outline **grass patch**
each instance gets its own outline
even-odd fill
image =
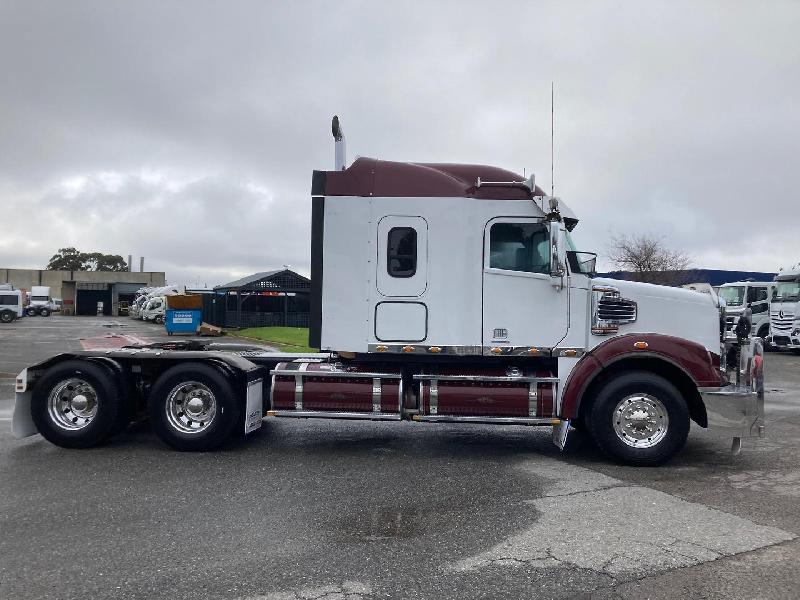
[[[257,340],[276,346],[280,350],[288,352],[316,352],[319,350],[308,347],[308,328],[290,327],[260,327],[258,328],[246,328],[232,334],[238,337]]]

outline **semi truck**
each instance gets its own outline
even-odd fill
[[[29,303],[25,313],[29,316],[39,316],[48,317],[54,310],[54,304],[50,294],[50,286],[32,286],[29,295]]]
[[[800,262],[788,266],[780,270],[775,279],[775,285],[770,308],[770,314],[771,344],[777,348],[786,348],[800,354]]]
[[[739,317],[745,309],[750,308],[752,321],[752,331],[768,346],[770,326],[770,302],[775,285],[773,282],[757,282],[752,280],[721,284],[718,295],[726,302],[726,330],[728,335],[732,335]]]
[[[311,195],[311,301],[309,346],[321,351],[307,354],[270,353],[254,347],[191,340],[133,346],[115,350],[65,352],[24,369],[17,377],[13,430],[17,436],[39,434],[60,447],[91,447],[122,431],[133,419],[148,417],[157,436],[177,450],[207,450],[222,445],[229,436],[257,431],[265,418],[336,419],[414,423],[423,428],[445,423],[549,427],[554,443],[562,450],[571,430],[581,430],[613,459],[633,465],[658,465],[682,449],[691,424],[728,433],[737,452],[744,438],[764,435],[762,345],[749,333],[749,310],[738,319],[734,337],[725,337],[724,316],[710,296],[681,289],[596,277],[594,253],[578,251],[572,236],[579,219],[561,198],[547,196],[534,180],[497,167],[467,164],[398,162],[361,158],[347,165],[343,129],[334,117],[335,169],[313,172]]]

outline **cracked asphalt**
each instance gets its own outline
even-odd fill
[[[668,465],[648,470],[610,464],[580,433],[572,432],[565,452],[557,451],[545,430],[511,427],[266,420],[261,431],[215,453],[176,453],[163,446],[143,423],[134,426],[104,447],[86,451],[61,450],[37,436],[16,441],[9,432],[14,386],[3,375],[58,351],[84,345],[87,338],[108,340],[109,329],[153,340],[162,334],[158,328],[121,318],[109,327],[96,319],[53,318],[20,320],[14,330],[0,328],[0,598],[233,598],[237,599],[518,598],[798,598],[800,587],[800,509],[800,356],[767,354],[767,438],[745,441],[741,456],[730,456],[728,440],[693,427],[686,449]]]

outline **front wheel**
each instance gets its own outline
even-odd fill
[[[689,432],[689,414],[686,402],[680,393],[669,381],[658,375],[645,371],[635,371],[616,376],[605,383],[597,395],[589,411],[587,424],[598,446],[615,459],[628,464],[639,466],[654,466],[666,462],[684,446]]]
[[[51,313],[51,311],[47,308],[42,308],[40,311],[40,316],[45,317],[49,317]]]
[[[28,316],[32,317],[37,315],[38,313],[37,309],[32,307],[31,307],[25,310],[27,316]]]
[[[5,323],[11,323],[15,317],[15,313],[9,310],[4,310],[0,312],[0,322]]]
[[[160,325],[164,323],[164,317],[161,315],[157,315],[156,317],[155,315],[154,322],[159,325]]]
[[[165,372],[151,389],[149,404],[149,415],[153,429],[161,440],[178,450],[201,451],[218,447],[228,439],[240,422],[241,407],[227,378],[214,368],[202,363],[188,363],[175,366]]]

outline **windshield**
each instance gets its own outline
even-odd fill
[[[721,287],[719,291],[719,296],[725,300],[728,306],[741,306],[743,303],[745,293],[745,289],[742,285],[737,287]]]
[[[30,298],[34,301],[47,301],[50,299],[46,296],[33,296]]]
[[[782,282],[778,282],[773,293],[773,301],[783,302],[800,301],[800,281],[784,281]]]

